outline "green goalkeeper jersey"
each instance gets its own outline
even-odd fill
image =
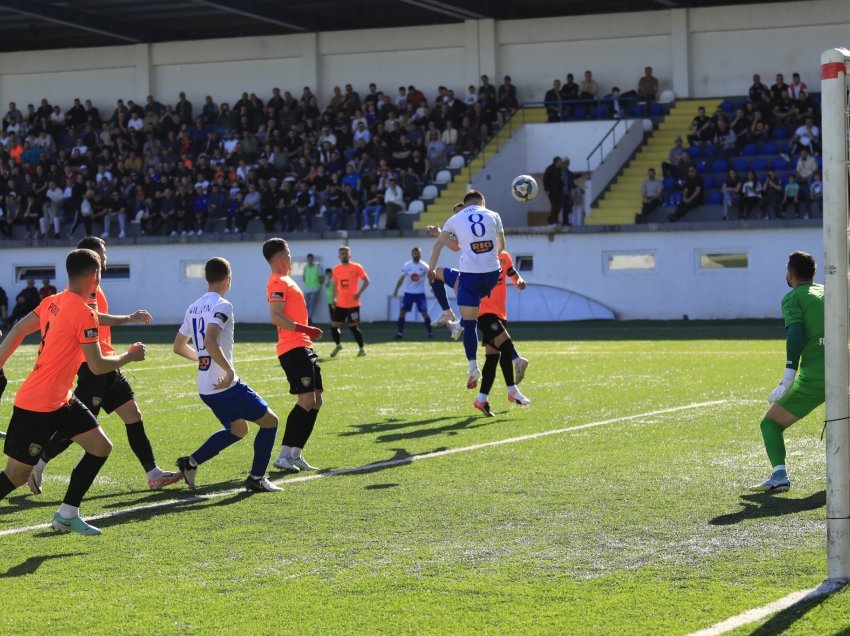
[[[824,367],[824,288],[822,284],[808,283],[797,286],[782,299],[782,310],[786,329],[793,324],[802,324],[804,333],[804,339],[799,368],[799,374],[801,378],[811,379],[823,381],[825,376]]]

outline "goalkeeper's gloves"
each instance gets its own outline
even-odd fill
[[[782,379],[774,390],[770,394],[767,399],[770,404],[773,404],[779,400],[787,391],[794,382],[796,375],[796,369],[786,368]]]

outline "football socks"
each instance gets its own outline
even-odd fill
[[[331,332],[333,340],[337,346],[341,346],[341,331],[339,327],[332,327]]]
[[[196,451],[192,453],[191,458],[199,465],[209,460],[219,454],[222,450],[239,441],[241,438],[235,435],[228,429],[221,429],[209,437]]]
[[[477,359],[478,338],[477,327],[477,319],[463,319],[462,323],[464,327],[463,341],[466,354],[468,360],[473,361]]]
[[[297,447],[302,448],[310,427],[310,412],[296,403],[288,415],[282,441],[282,446]]]
[[[786,458],[786,449],[784,439],[784,429],[780,424],[770,418],[766,418],[762,420],[760,427],[768,457],[773,467],[784,466]]]
[[[432,291],[440,306],[443,311],[447,311],[450,307],[448,301],[444,282],[440,280],[436,279],[431,284]]]
[[[479,396],[479,402],[486,402],[487,398],[495,380],[496,370],[499,363],[500,354],[498,353],[486,355],[484,365],[482,370],[481,393]]]
[[[363,337],[361,332],[358,326],[350,326],[349,329],[353,335],[355,340],[357,343],[360,349],[362,349],[364,345]]]
[[[500,360],[500,364],[506,385],[511,386],[515,384],[514,379],[514,369],[511,357],[513,346],[512,340],[509,338],[498,347],[501,353]]]
[[[274,444],[277,431],[277,427],[272,428],[260,428],[256,435],[254,442],[254,456],[250,474],[253,476],[264,476],[268,467]]]
[[[5,472],[0,472],[0,499],[4,498],[9,494],[16,488],[6,475]]]
[[[141,420],[137,422],[125,425],[129,444],[132,450],[147,473],[156,467],[153,451],[151,445],[144,428],[143,422]]]
[[[86,452],[72,471],[67,491],[63,503],[70,506],[79,507],[80,503],[92,484],[98,473],[107,460],[107,457],[99,457]]]

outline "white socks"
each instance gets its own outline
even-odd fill
[[[71,519],[79,516],[79,508],[63,503],[58,510],[58,514],[63,517],[67,519]]]
[[[480,393],[478,395],[478,402],[480,403],[484,403],[488,401],[488,394]]]
[[[292,459],[300,459],[302,455],[302,450],[304,449],[297,447],[292,447],[291,454]]]
[[[282,445],[280,451],[279,455],[279,459],[283,459],[291,456],[292,452],[292,447],[284,445]]]

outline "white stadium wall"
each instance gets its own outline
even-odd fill
[[[679,98],[745,94],[755,71],[770,83],[776,73],[798,71],[813,88],[817,86],[820,53],[825,47],[845,45],[850,37],[850,17],[845,0],[810,0],[797,2],[506,21],[480,20],[457,24],[230,39],[0,54],[0,102],[36,103],[43,97],[67,107],[73,97],[90,98],[109,113],[118,97],[142,101],[152,91],[162,102],[173,103],[182,89],[197,106],[208,93],[219,101],[234,101],[242,91],[253,91],[267,99],[273,85],[297,94],[308,84],[325,104],[335,85],[350,83],[362,94],[373,80],[389,95],[395,95],[398,85],[415,84],[431,98],[440,84],[454,89],[458,97],[485,72],[496,85],[506,73],[512,76],[521,101],[541,100],[555,78],[563,80],[568,71],[580,79],[585,69],[591,69],[604,94],[615,84],[626,90],[633,89],[645,65],[652,65],[663,89],[674,89]]]
[[[508,249],[516,258],[533,255],[533,269],[522,274],[534,288],[535,307],[524,301],[519,317],[534,319],[580,317],[587,313],[560,313],[567,291],[612,311],[618,319],[680,319],[684,314],[694,319],[779,318],[781,297],[786,293],[784,269],[788,253],[803,248],[822,260],[822,238],[820,228],[774,229],[743,231],[691,231],[508,235]],[[112,312],[121,313],[144,307],[152,311],[158,324],[178,324],[186,307],[206,290],[202,280],[183,277],[185,264],[202,264],[214,254],[228,258],[234,266],[234,283],[231,297],[241,322],[265,322],[268,316],[264,296],[268,271],[261,253],[261,243],[245,241],[213,244],[174,244],[110,247],[110,264],[131,266],[129,280],[104,280]],[[364,265],[372,282],[364,297],[362,315],[367,322],[397,318],[391,295],[411,247],[419,244],[427,258],[432,244],[425,239],[359,239],[350,241],[354,259]],[[56,266],[58,287],[65,286],[64,264],[67,248],[13,248],[0,251],[0,283],[12,301],[24,284],[15,281],[16,266]],[[302,262],[308,252],[315,253],[325,267],[336,265],[339,240],[292,241],[293,258]],[[700,254],[746,254],[747,267],[734,269],[705,269],[700,266]],[[643,263],[654,259],[655,269],[613,271],[608,264],[611,258]],[[456,256],[444,253],[439,265],[456,266]],[[327,311],[322,305],[318,318],[325,321]]]

